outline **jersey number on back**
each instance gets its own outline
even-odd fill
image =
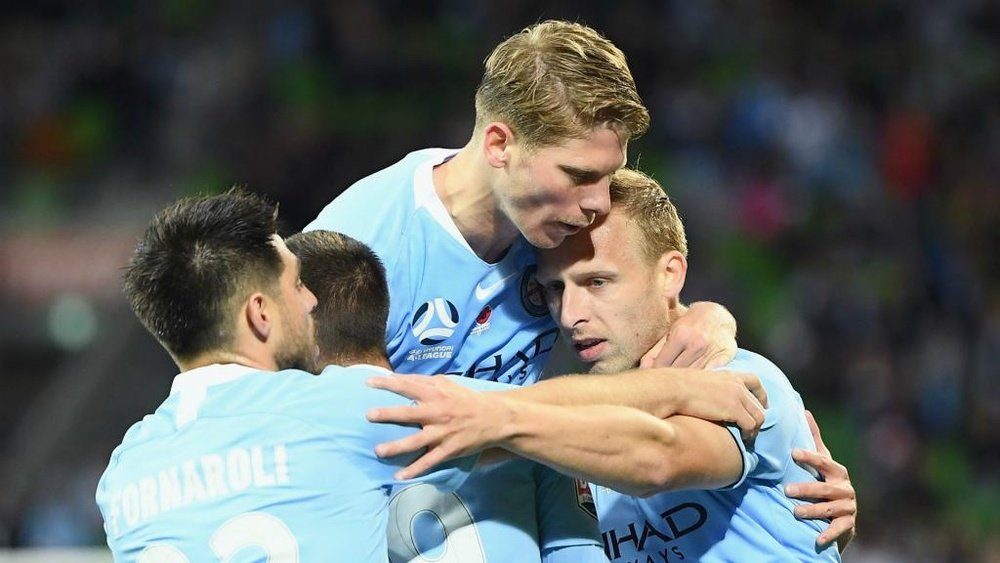
[[[486,558],[474,520],[468,508],[456,493],[443,493],[431,484],[418,484],[404,489],[395,494],[389,504],[390,517],[387,531],[390,559],[392,563],[419,563],[432,561],[436,563],[486,563]],[[421,528],[415,533],[414,526]]]
[[[267,560],[272,563],[298,563],[299,559],[298,545],[295,537],[283,521],[272,515],[259,512],[248,512],[235,517],[222,524],[212,535],[209,541],[209,546],[216,557],[221,561],[230,561],[237,553],[246,548],[255,547],[263,550],[267,555]],[[138,557],[138,563],[189,563],[190,559],[174,546],[164,543],[157,543],[146,548]]]

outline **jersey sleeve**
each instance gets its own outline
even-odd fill
[[[724,368],[752,373],[758,376],[768,395],[768,406],[765,413],[765,420],[758,435],[749,447],[742,440],[739,428],[734,425],[727,426],[740,451],[743,461],[743,470],[739,479],[726,488],[735,488],[743,484],[747,478],[770,480],[779,480],[784,475],[791,460],[791,450],[795,445],[796,436],[800,429],[798,423],[803,407],[801,401],[788,382],[786,377],[774,364],[762,357],[751,353],[748,357],[739,358]]]
[[[548,467],[536,463],[535,470],[536,492],[536,505],[540,552],[544,563],[607,562],[601,541],[593,498],[588,484],[559,473]]]

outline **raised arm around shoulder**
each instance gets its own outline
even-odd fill
[[[519,400],[501,392],[476,392],[444,377],[408,376],[372,378],[369,385],[401,394],[416,402],[408,405],[373,409],[367,414],[372,421],[422,425],[421,430],[404,438],[379,445],[375,450],[381,458],[424,450],[422,456],[397,474],[397,479],[406,479],[422,473],[444,460],[493,446],[503,448],[553,467],[565,473],[632,494],[651,494],[678,483],[689,487],[695,478],[706,480],[701,485],[724,485],[731,481],[729,473],[711,473],[729,468],[715,453],[725,453],[725,448],[705,448],[706,432],[716,432],[721,438],[711,444],[729,444],[736,455],[738,449],[728,431],[712,423],[699,421],[703,425],[688,429],[693,422],[680,416],[666,421],[635,409],[605,405],[583,406],[555,406]],[[677,448],[699,448],[699,454],[682,455]],[[707,467],[687,466],[695,463],[705,463]]]
[[[736,335],[736,321],[732,314],[722,305],[712,302],[696,302],[681,310],[681,315],[672,321],[668,332],[641,360],[640,367],[678,367],[711,368],[722,367],[734,358],[737,350]]]
[[[507,396],[521,400],[561,406],[603,405],[625,406],[638,409],[660,418],[681,414],[717,422],[738,424],[745,439],[753,438],[764,421],[764,408],[767,404],[767,397],[759,378],[749,373],[669,368],[658,368],[644,370],[633,370],[614,375],[594,375],[566,376],[540,382],[534,385],[505,392]]]
[[[725,427],[703,420],[685,416],[676,416],[661,420],[634,409],[607,406],[553,407],[512,400],[509,406],[513,414],[510,434],[499,442],[499,446],[579,478],[632,495],[646,496],[669,490],[724,487],[736,481],[742,472],[742,456],[733,436]]]

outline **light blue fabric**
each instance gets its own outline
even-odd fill
[[[606,553],[612,562],[681,561],[719,562],[748,561],[841,561],[835,544],[817,553],[815,540],[829,522],[820,520],[797,520],[792,512],[798,501],[784,496],[784,486],[789,483],[816,481],[815,477],[791,459],[792,448],[815,449],[800,397],[780,370],[764,357],[741,349],[725,369],[758,375],[768,394],[769,405],[763,426],[752,447],[748,448],[741,442],[739,428],[729,427],[743,458],[743,473],[738,481],[725,489],[661,493],[644,499],[621,494],[602,487],[593,486]]]
[[[178,374],[169,396],[156,411],[131,427],[115,451],[98,485],[97,501],[104,517],[108,543],[118,561],[134,561],[147,549],[146,557],[159,561],[262,561],[269,557],[275,562],[308,561],[383,562],[387,560],[385,534],[389,493],[395,472],[413,458],[378,459],[373,452],[375,444],[408,436],[415,428],[367,422],[365,414],[370,407],[409,404],[407,398],[365,386],[365,379],[386,371],[369,366],[329,367],[318,377],[301,371],[266,372],[231,364],[209,366]],[[444,466],[412,482],[429,483],[451,491],[467,477],[475,457]]]

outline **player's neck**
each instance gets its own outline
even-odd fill
[[[174,359],[182,371],[186,371],[215,364],[236,364],[265,371],[277,371],[277,365],[273,358],[261,357],[257,357],[252,354],[246,354],[235,351],[211,351],[186,360],[182,360]]]
[[[435,190],[459,231],[476,254],[485,261],[492,263],[501,259],[519,235],[518,230],[509,220],[500,208],[491,187],[489,172],[485,169],[481,159],[473,153],[480,148],[470,143],[448,161],[434,168],[433,175]]]
[[[321,358],[322,365],[333,365],[348,366],[361,364],[379,367],[392,371],[392,367],[388,358],[384,352],[373,353],[367,354],[361,354],[357,353],[351,354],[337,354],[330,356],[325,356]]]

